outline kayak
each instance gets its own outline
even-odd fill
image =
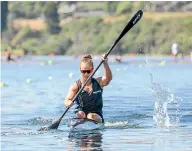
[[[87,131],[99,129],[103,128],[103,125],[105,124],[101,123],[100,123],[96,121],[90,119],[84,118],[73,118],[73,119],[69,126],[70,127],[70,131]]]

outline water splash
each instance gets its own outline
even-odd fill
[[[151,83],[151,90],[153,94],[154,100],[154,107],[153,118],[157,126],[158,127],[162,127],[160,128],[167,127],[177,127],[179,123],[179,118],[178,114],[179,110],[179,106],[178,102],[183,100],[181,98],[174,96],[174,94],[170,92],[170,90],[166,88],[164,88],[159,84],[154,81],[150,66],[150,65],[146,56],[146,62],[148,66]],[[174,115],[173,113],[172,116],[173,116],[171,119],[168,113],[169,106],[170,107],[172,107],[175,111]],[[174,105],[176,105],[175,107],[174,109]],[[170,122],[171,120],[172,122],[172,123]]]

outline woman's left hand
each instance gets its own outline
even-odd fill
[[[102,60],[104,61],[104,63],[107,63],[108,62],[108,58],[105,58],[105,56],[106,54],[104,54],[102,55]],[[105,59],[104,58],[105,58]]]

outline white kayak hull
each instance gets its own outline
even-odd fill
[[[86,119],[81,119],[79,120],[78,120],[72,124],[70,124],[70,127],[71,131],[88,131],[92,130],[104,128],[103,127],[104,124],[103,123],[99,123],[92,120]]]

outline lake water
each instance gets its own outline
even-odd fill
[[[171,58],[148,58],[147,63],[145,57],[133,58],[129,58],[120,64],[108,60],[113,73],[113,79],[109,86],[104,88],[104,109],[103,107],[105,122],[104,129],[86,133],[74,135],[69,137],[69,130],[67,126],[69,119],[73,114],[73,108],[70,109],[64,117],[62,122],[57,130],[43,131],[37,131],[41,126],[50,125],[53,120],[60,117],[65,109],[63,101],[68,91],[69,86],[80,77],[79,68],[79,59],[70,57],[57,57],[53,58],[47,57],[33,57],[22,60],[17,63],[12,63],[8,64],[3,62],[1,68],[1,81],[4,85],[1,89],[1,149],[4,151],[43,151],[66,150],[70,151],[79,150],[99,150],[114,151],[118,150],[159,151],[192,151],[192,64],[188,58],[188,63],[174,63]],[[100,67],[99,71],[94,77],[103,76],[103,67]],[[100,60],[95,58],[94,63],[96,68]]]

